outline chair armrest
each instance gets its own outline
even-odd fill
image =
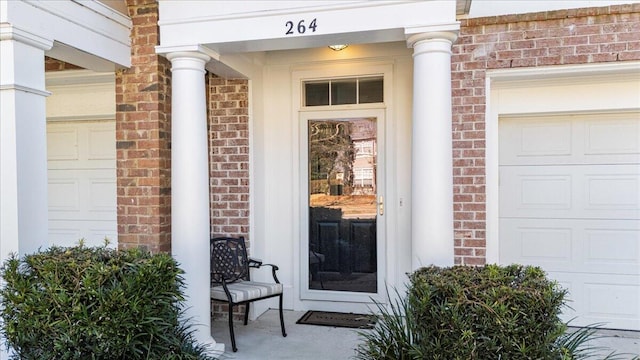
[[[277,265],[271,264],[261,264],[261,266],[269,266],[273,268],[275,270],[279,270],[279,267]]]
[[[228,288],[227,280],[224,278],[224,274],[223,274],[219,272],[211,272],[210,286],[219,286],[221,285],[226,295],[229,302],[231,303],[232,301],[232,296]],[[214,275],[218,275],[220,280],[222,281],[219,282],[215,282],[214,284]]]
[[[249,267],[258,268],[263,265],[263,261],[260,259],[248,257],[248,265]]]
[[[260,262],[258,266],[249,266],[252,267],[259,268],[263,266],[270,266],[272,269],[272,274],[273,278],[276,283],[279,283],[279,281],[276,275],[276,271],[280,269],[279,268],[277,265],[271,264],[265,264],[261,262]],[[253,260],[252,258],[250,261],[250,265],[251,264],[251,260]]]

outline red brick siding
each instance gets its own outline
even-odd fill
[[[54,71],[72,70],[83,69],[81,67],[68,63],[55,59],[49,57],[45,57],[45,72]]]
[[[210,171],[211,197],[211,231],[214,236],[247,236],[249,231],[249,142],[248,107],[248,84],[246,80],[238,79],[223,79],[209,73],[208,78],[209,116]]]
[[[211,210],[211,228],[212,236],[245,236],[249,247],[249,142],[248,107],[248,81],[240,79],[223,79],[211,74],[207,74],[208,117],[210,162]],[[212,302],[214,317],[225,317],[228,310],[227,306],[217,302]],[[237,321],[243,318],[244,306],[237,306],[234,313],[234,317]]]
[[[455,264],[477,265],[485,263],[486,245],[485,132],[485,74],[487,69],[494,69],[640,60],[640,4],[568,10],[462,20],[459,38],[453,47],[452,66],[452,81],[454,172],[454,196]]]
[[[119,248],[142,247],[154,252],[167,252],[171,251],[170,182],[170,111],[170,63],[166,59],[155,54],[155,47],[158,43],[158,3],[154,0],[127,0],[128,11],[134,25],[131,36],[131,68],[116,72],[117,203],[118,239]]]

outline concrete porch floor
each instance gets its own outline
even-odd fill
[[[250,321],[246,327],[240,322],[235,323],[235,335],[238,351],[233,354],[229,334],[228,323],[226,319],[216,319],[212,321],[212,335],[216,341],[224,343],[226,352],[222,359],[252,360],[289,359],[293,360],[320,359],[332,360],[351,359],[355,354],[354,350],[359,339],[355,329],[295,324],[305,312],[284,311],[284,318],[287,337],[283,337],[281,333],[278,312],[277,310],[269,310],[254,321]]]
[[[240,323],[235,323],[235,329],[238,352],[231,352],[231,343],[226,319],[217,319],[212,322],[212,335],[217,341],[225,344],[226,353],[221,357],[225,359],[248,360],[292,359],[299,360],[344,360],[353,358],[357,344],[361,341],[356,330],[352,329],[309,325],[300,325],[295,323],[305,312],[284,311],[285,325],[288,335],[285,339],[281,334],[277,310],[269,310],[254,321],[250,321],[246,327]],[[621,353],[640,355],[640,332],[603,330],[601,334],[606,337],[592,342],[590,346],[603,346]],[[623,359],[633,359],[635,355],[628,355]],[[601,355],[592,359],[602,359]]]

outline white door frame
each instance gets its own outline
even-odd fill
[[[384,127],[385,123],[385,109],[380,107],[357,109],[329,109],[322,111],[300,111],[300,117],[300,197],[300,234],[299,238],[300,244],[300,294],[301,300],[313,300],[339,302],[370,303],[374,300],[381,302],[384,298],[384,293],[386,257],[385,225],[386,217],[377,210],[376,235],[377,269],[377,293],[364,293],[322,290],[309,290],[309,224],[308,151],[308,120],[319,119],[376,118],[377,128],[377,177],[377,200],[381,196],[385,196],[386,183],[385,178],[385,153],[379,149],[385,149]]]
[[[295,291],[294,300],[294,310],[330,310],[366,312],[371,308],[372,299],[385,303],[387,286],[396,287],[395,281],[389,281],[396,278],[396,249],[392,246],[388,246],[387,239],[394,234],[396,215],[396,177],[389,173],[395,153],[395,128],[390,122],[390,114],[393,114],[393,61],[361,61],[359,62],[341,62],[300,66],[292,72],[291,83],[293,107],[291,115],[292,129],[297,139],[294,149],[298,149],[297,159],[294,163],[294,173],[299,175],[294,179],[292,191],[298,195],[295,199],[292,230],[298,240],[294,242],[294,274],[293,283]],[[311,300],[308,293],[302,294],[308,286],[308,258],[308,209],[307,130],[306,119],[314,115],[323,114],[322,118],[373,117],[378,118],[378,161],[387,172],[378,171],[378,194],[383,194],[385,198],[385,214],[379,218],[377,226],[378,284],[378,294],[364,293],[347,297],[342,294],[328,294],[320,300]],[[303,81],[363,76],[384,76],[384,104],[375,104],[303,107]]]

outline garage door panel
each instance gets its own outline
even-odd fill
[[[49,161],[68,161],[79,160],[78,130],[74,128],[64,127],[53,127],[49,126],[47,136],[47,155]]]
[[[48,187],[48,206],[50,217],[52,213],[59,212],[77,212],[81,210],[79,197],[80,191],[80,185],[77,178],[69,178],[62,176],[63,177],[49,178]]]
[[[101,223],[93,222],[89,228],[87,232],[89,235],[86,240],[93,246],[99,246],[104,245],[105,239],[109,241],[108,247],[117,247],[117,232],[111,225],[113,224],[110,222],[103,222]]]
[[[116,183],[113,178],[103,177],[97,177],[98,173],[95,177],[90,177],[88,180],[88,191],[89,195],[87,207],[90,212],[110,213],[115,215],[116,209],[116,202],[113,196],[116,192]],[[104,216],[104,213],[98,216]]]
[[[627,274],[640,275],[640,223],[632,220],[582,220],[542,219],[500,219],[500,263],[516,263],[540,266],[547,271],[559,271],[575,273],[613,274]]]
[[[640,219],[640,165],[574,165],[572,166],[504,166],[500,168],[500,185],[499,192],[501,217],[522,218],[538,217],[551,218]]]
[[[601,229],[592,228],[590,223],[589,228],[585,229],[585,264],[592,266],[605,265],[607,268],[628,265],[628,268],[623,268],[622,272],[633,274],[633,273],[640,274],[640,229],[633,229],[629,228],[625,229],[624,225],[618,225],[620,228],[608,229]],[[627,224],[628,227],[634,224]]]
[[[114,132],[111,126],[95,125],[87,129],[88,144],[87,145],[87,160],[110,160],[115,159],[115,155],[116,151],[115,144]]]
[[[108,221],[66,220],[53,220],[49,222],[49,230],[50,242],[58,246],[71,246],[78,245],[81,239],[88,246],[103,246],[105,238],[109,239],[109,246],[114,247],[117,245],[117,232],[113,229],[112,222]]]
[[[581,302],[574,301],[574,299],[583,299],[582,293],[583,291],[580,281],[576,280],[574,276],[561,273],[562,272],[546,272],[549,278],[557,282],[559,286],[567,291],[567,295],[565,297],[565,306],[561,309],[562,313],[561,318],[565,323],[570,321],[573,326],[581,326],[575,322],[583,321],[582,317],[577,316],[583,311]],[[587,323],[582,325],[588,325]]]
[[[71,121],[69,122],[49,122],[47,129],[48,133],[49,229],[50,242],[57,245],[70,246],[76,244],[81,237],[90,245],[102,245],[105,236],[109,237],[115,246],[117,242],[116,168],[115,121]]]
[[[640,153],[640,113],[629,112],[614,114],[591,114],[527,117],[517,118],[513,117],[500,119],[499,157],[501,165],[553,165],[576,164],[637,164]]]
[[[640,155],[640,122],[630,114],[630,117],[611,116],[603,115],[598,118],[594,118],[584,121],[585,142],[584,153],[587,155]]]
[[[554,210],[559,213],[570,211],[572,204],[571,192],[573,179],[573,175],[569,173],[561,173],[556,169],[534,169],[534,171],[523,168],[513,168],[501,169],[501,178],[506,178],[505,182],[501,180],[500,193],[500,206],[512,217],[529,217],[537,213],[548,214],[548,210]]]
[[[630,218],[640,219],[640,168],[631,165],[623,166],[618,165],[609,167],[612,171],[616,171],[620,174],[585,174],[584,178],[586,190],[586,202],[583,207],[588,210],[630,210]],[[638,171],[638,174],[632,174],[634,170]],[[601,171],[606,171],[607,166],[603,168]]]
[[[73,227],[68,224],[62,224],[61,222],[49,220],[49,240],[51,244],[59,246],[70,246],[77,245],[79,240],[82,238],[82,229],[78,227]]]
[[[580,274],[560,272],[549,272],[549,277],[557,281],[560,285],[569,290],[567,300],[570,308],[564,309],[562,318],[566,321],[572,320],[571,324],[577,326],[585,326],[597,323],[602,323],[604,327],[623,329],[640,329],[640,276],[626,275],[594,274]]]
[[[546,225],[531,221],[529,225],[520,221],[508,220],[500,220],[500,237],[501,263],[517,263],[531,265],[545,265],[546,268],[555,269],[567,269],[571,268],[573,235],[571,228],[550,224]]]
[[[115,124],[111,120],[101,122],[59,122],[49,123],[47,127],[48,165],[49,170],[62,169],[96,169],[115,168],[116,149],[115,144]]]
[[[102,169],[92,170],[49,170],[49,219],[92,220],[116,220],[116,191],[115,170],[109,169]]]
[[[537,159],[543,157],[565,157],[572,154],[572,124],[570,119],[545,118],[534,121],[526,120],[503,122],[500,127],[501,138],[500,147],[501,151],[500,156],[503,163],[508,164],[515,161],[519,163],[523,159]]]

